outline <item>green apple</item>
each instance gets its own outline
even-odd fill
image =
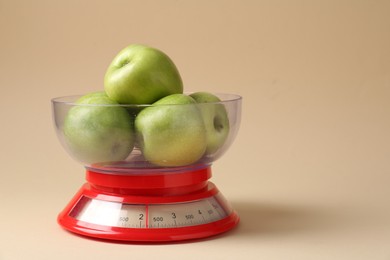
[[[222,102],[218,97],[213,94],[206,92],[197,92],[189,95],[198,103],[203,116],[205,126],[207,135],[207,145],[206,154],[212,154],[218,151],[218,150],[225,142],[229,134],[229,130],[230,128],[228,115],[224,105],[218,102]]]
[[[79,104],[105,104],[103,103],[111,104],[115,104],[116,102],[108,98],[108,97],[105,92],[106,91],[96,91],[98,92],[94,92],[86,94],[77,99],[76,103]]]
[[[110,98],[121,104],[150,104],[170,94],[183,93],[183,85],[182,80],[177,68],[171,59],[164,53],[160,50],[143,45],[132,44],[123,49],[116,55],[106,72],[104,79],[104,87],[107,94]]]
[[[159,100],[152,105],[142,110],[135,119],[135,127],[144,157],[150,162],[157,165],[167,167],[183,166],[192,164],[198,161],[203,155],[206,149],[207,142],[206,137],[206,133],[202,115],[194,99],[184,94],[172,94]]]
[[[89,164],[101,162],[123,161],[132,151],[134,144],[134,138],[133,121],[125,108],[120,106],[118,103],[108,98],[104,92],[96,92],[81,97],[76,102],[69,110],[65,118],[64,123],[63,130],[66,143],[70,150],[72,155],[76,157],[79,161]]]

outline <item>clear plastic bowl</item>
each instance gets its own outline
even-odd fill
[[[238,95],[232,94],[213,94],[220,98],[221,102],[172,105],[130,105],[108,104],[80,104],[76,102],[82,95],[61,97],[52,99],[52,111],[56,132],[61,143],[67,152],[77,161],[89,169],[100,172],[115,173],[127,173],[145,171],[175,171],[192,168],[207,167],[224,154],[231,145],[237,134],[240,125],[242,97]],[[226,112],[227,122],[222,119],[216,120],[214,114],[222,115]],[[221,138],[219,131],[225,131]],[[203,122],[199,121],[199,114]],[[123,122],[127,120],[131,123]]]

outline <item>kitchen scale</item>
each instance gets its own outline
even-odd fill
[[[229,118],[230,130],[229,135],[223,147],[217,152],[210,156],[205,156],[196,163],[179,167],[157,167],[149,163],[142,156],[140,150],[136,148],[125,161],[107,164],[82,162],[85,166],[86,183],[79,190],[73,198],[58,216],[58,223],[65,229],[71,232],[88,237],[115,241],[138,242],[166,242],[205,238],[223,233],[235,227],[239,221],[239,216],[215,185],[209,180],[212,176],[211,164],[223,154],[232,142],[238,130],[241,105],[241,97],[228,94],[221,94],[221,103],[225,108]],[[71,107],[79,105],[73,101],[77,99],[73,96],[53,99],[54,118],[58,136],[68,152],[74,157],[80,161],[79,155],[68,147],[62,130],[65,116]]]

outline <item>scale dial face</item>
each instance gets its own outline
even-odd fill
[[[230,206],[219,192],[213,196],[196,200],[183,202],[171,203],[147,204],[134,204],[117,202],[102,200],[97,198],[93,198],[83,195],[75,206],[70,212],[69,216],[79,221],[97,225],[124,228],[151,229],[158,229],[188,227],[202,225],[222,220],[231,214],[232,210]]]

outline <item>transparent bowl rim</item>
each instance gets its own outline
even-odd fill
[[[202,103],[190,104],[157,104],[159,105],[151,104],[82,104],[76,103],[76,100],[86,94],[80,94],[78,95],[70,95],[52,98],[51,101],[54,104],[61,104],[71,106],[104,106],[121,107],[125,107],[127,108],[132,107],[136,108],[156,106],[173,106],[194,105],[198,105]],[[242,100],[242,96],[238,94],[228,93],[214,93],[208,92],[219,97],[222,100],[218,102],[209,102],[206,104],[227,104],[232,102],[236,102]],[[183,93],[189,95],[196,92]]]

